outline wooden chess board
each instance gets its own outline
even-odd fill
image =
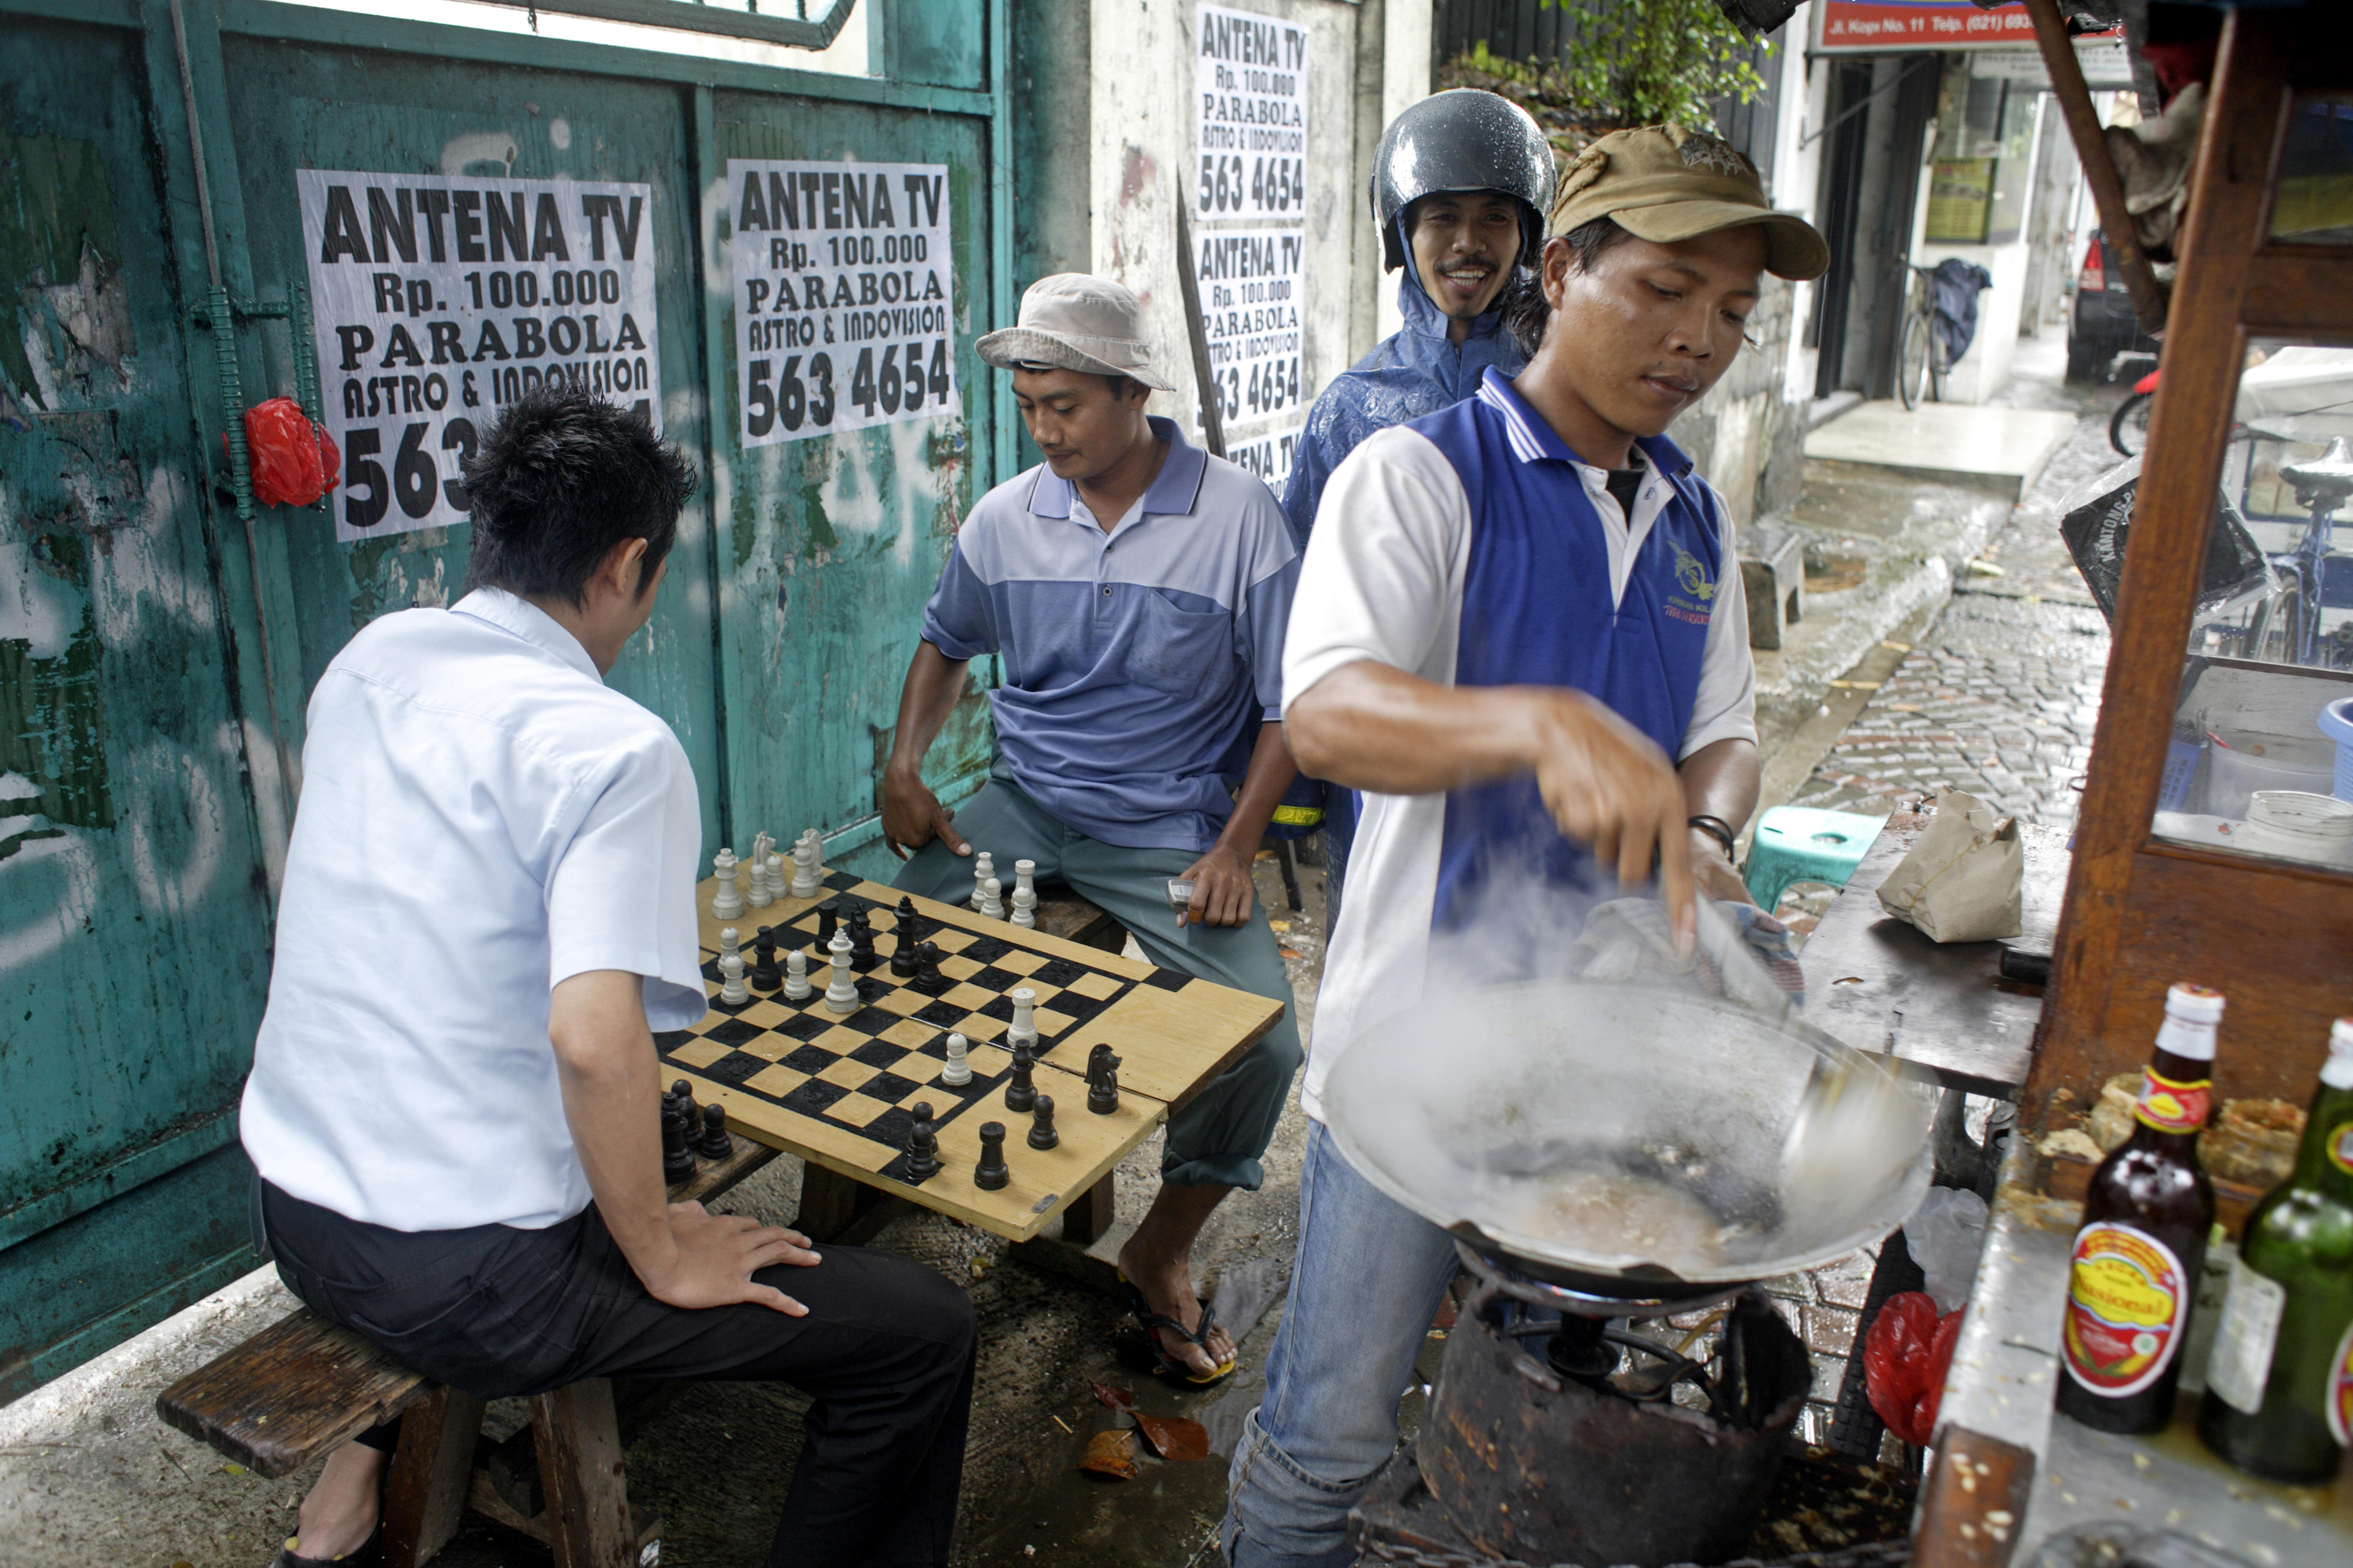
[[[1017,1241],[1029,1238],[1148,1137],[1166,1116],[1243,1054],[1280,1017],[1280,1005],[1265,998],[981,916],[968,909],[914,899],[923,937],[941,949],[942,994],[927,994],[891,973],[900,892],[838,871],[825,877],[819,898],[782,900],[723,923],[710,913],[716,879],[698,888],[703,972],[713,1008],[689,1029],[656,1036],[665,1083],[685,1075],[699,1102],[724,1105],[731,1130]],[[1025,984],[1036,992],[1037,1090],[1053,1097],[1059,1147],[1040,1152],[1027,1145],[1032,1117],[1004,1106],[1013,1059],[1000,1043],[1012,1020],[1011,991]],[[822,999],[830,973],[816,938],[819,900],[838,897],[842,916],[864,908],[875,932],[875,963],[857,979],[861,1005],[848,1015],[832,1012]],[[720,931],[735,927],[749,985],[759,927],[772,929],[780,975],[791,949],[808,952],[811,994],[799,1003],[754,988],[745,1005],[720,1004]],[[905,1181],[904,1146],[916,1102],[932,1105],[943,1170],[919,1185]],[[1085,1058],[1098,1042],[1121,1056],[1119,1109],[1106,1115],[1086,1110]],[[1003,1122],[1008,1184],[990,1192],[973,1184],[981,1123]],[[966,1037],[972,1081],[954,1089],[940,1082],[950,1032]]]

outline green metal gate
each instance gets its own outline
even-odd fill
[[[338,543],[330,510],[249,505],[235,407],[288,394],[316,408],[298,170],[631,183],[650,188],[644,233],[656,250],[658,395],[667,435],[701,458],[704,474],[652,623],[611,679],[673,724],[702,784],[705,849],[819,826],[833,863],[880,869],[874,786],[923,604],[959,518],[1013,458],[1013,420],[969,346],[1011,310],[1006,0],[865,0],[881,75],[862,79],[238,0],[4,0],[0,7],[0,1401],[12,1397],[250,1268],[234,1109],[266,991],[273,881],[298,789],[303,709],[313,681],[350,636],[379,613],[455,599],[469,545],[463,523]],[[740,449],[725,169],[731,156],[945,164],[962,415]],[[978,786],[990,739],[977,691],[934,757],[944,795]],[[582,0],[548,7],[644,19],[681,0]]]

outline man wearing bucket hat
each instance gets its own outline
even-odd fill
[[[1187,444],[1173,422],[1145,414],[1150,391],[1170,389],[1151,361],[1139,300],[1115,281],[1069,273],[1040,279],[1025,293],[1018,325],[980,339],[981,358],[1011,373],[1014,398],[1046,461],[990,490],[961,527],[925,615],[880,791],[886,840],[908,860],[896,886],[952,902],[973,893],[972,847],[987,849],[1003,877],[1022,858],[1107,910],[1134,936],[1152,963],[1283,1002],[1286,1013],[1247,1055],[1169,1120],[1160,1193],[1119,1258],[1136,1310],[1169,1373],[1194,1386],[1222,1381],[1236,1364],[1231,1341],[1193,1293],[1187,1258],[1202,1223],[1229,1189],[1259,1187],[1263,1155],[1302,1055],[1287,973],[1250,879],[1257,845],[1295,771],[1280,725],[1280,658],[1299,564],[1277,502],[1255,476]],[[1003,683],[990,694],[998,742],[989,784],[952,814],[922,781],[921,761],[963,692],[966,662],[986,652],[1003,656]],[[1171,908],[1170,882],[1193,884],[1187,908]]]
[[[1285,653],[1286,731],[1306,770],[1365,793],[1346,918],[1332,935],[1303,1102],[1313,1121],[1302,1175],[1302,1239],[1262,1399],[1235,1449],[1223,1546],[1236,1568],[1347,1563],[1346,1513],[1396,1446],[1398,1399],[1457,1262],[1451,1235],[1383,1194],[1346,1163],[1322,1123],[1321,1085],[1354,1037],[1416,1002],[1434,934],[1470,928],[1488,904],[1536,889],[1568,895],[1660,878],[1676,931],[1690,941],[1695,871],[1703,890],[1741,897],[1727,850],[1757,798],[1752,669],[1728,521],[1719,500],[1662,432],[1720,378],[1738,352],[1766,271],[1794,279],[1820,275],[1828,247],[1803,220],[1771,210],[1752,166],[1716,138],[1666,125],[1610,133],[1570,163],[1555,202],[1535,296],[1514,322],[1533,357],[1515,380],[1490,369],[1472,399],[1366,439],[1331,478],[1305,561]],[[1517,973],[1528,973],[1547,933],[1531,931]]]
[[[1437,93],[1407,108],[1385,129],[1376,152],[1369,195],[1388,272],[1402,269],[1398,296],[1403,326],[1324,388],[1311,408],[1296,448],[1282,502],[1295,544],[1304,551],[1325,483],[1338,465],[1370,434],[1450,406],[1473,393],[1489,366],[1513,376],[1525,365],[1526,356],[1504,324],[1504,303],[1543,245],[1545,213],[1556,183],[1554,151],[1528,112],[1499,95],[1472,88]],[[1327,910],[1337,921],[1356,815],[1353,791],[1329,789],[1323,821]]]

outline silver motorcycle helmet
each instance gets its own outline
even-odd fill
[[[1522,240],[1519,265],[1531,265],[1545,240],[1545,216],[1556,185],[1554,152],[1533,116],[1507,99],[1479,89],[1457,89],[1437,93],[1407,108],[1385,129],[1377,150],[1369,192],[1374,216],[1382,236],[1385,271],[1393,271],[1406,264],[1405,245],[1397,218],[1414,200],[1440,192],[1494,191],[1517,200],[1521,205]]]

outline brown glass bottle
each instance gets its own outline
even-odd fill
[[[2168,993],[2165,1020],[2145,1076],[2132,1135],[2105,1158],[2092,1179],[2073,1255],[2061,1353],[2067,1373],[2059,1381],[2057,1408],[2099,1431],[2132,1434],[2161,1429],[2171,1416],[2189,1316],[2215,1212],[2211,1187],[2198,1160],[2195,1142],[2206,1118],[2221,995],[2201,987],[2177,984]]]

